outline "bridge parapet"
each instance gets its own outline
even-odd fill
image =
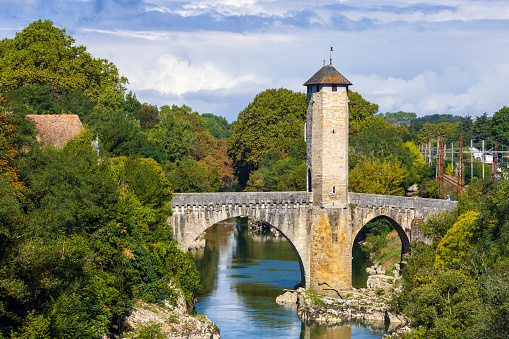
[[[173,207],[183,207],[219,205],[240,205],[238,206],[259,205],[290,204],[308,205],[312,203],[312,194],[308,192],[297,192],[293,191],[291,192],[231,192],[209,193],[177,193],[171,202]]]
[[[419,210],[427,210],[442,211],[451,210],[457,207],[457,202],[445,200],[420,198],[415,197],[393,196],[356,193],[349,193],[349,202],[357,207],[382,208],[412,209]]]

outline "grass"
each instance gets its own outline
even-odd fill
[[[378,262],[387,269],[388,268],[393,268],[396,264],[400,262],[401,258],[401,242],[398,234],[396,230],[392,230],[387,236],[387,245],[383,248],[373,257],[373,261]]]

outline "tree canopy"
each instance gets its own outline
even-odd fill
[[[101,88],[111,86],[120,91],[125,90],[124,86],[127,82],[126,78],[119,75],[116,66],[105,59],[95,59],[87,52],[84,46],[74,46],[75,40],[62,29],[55,27],[50,20],[39,20],[30,24],[12,39],[3,39],[0,43],[0,89],[4,91],[13,90],[29,84],[38,84],[42,85],[49,84],[56,86],[67,92],[80,88],[86,95],[94,101],[98,98]]]
[[[306,95],[286,89],[281,88],[267,90],[256,95],[253,100],[238,116],[232,127],[232,135],[228,140],[229,153],[232,157],[241,187],[245,187],[251,171],[256,170],[269,150],[278,150],[282,153],[294,155],[299,158],[304,159],[306,150],[303,134],[304,124],[306,117]]]

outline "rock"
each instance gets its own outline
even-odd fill
[[[387,326],[394,330],[408,323],[408,318],[395,314],[390,311],[389,306],[370,289],[361,289],[348,295],[344,299],[321,296],[314,293],[309,293],[304,290],[299,289],[299,291],[284,293],[284,298],[292,302],[294,297],[289,295],[285,296],[287,293],[292,294],[297,298],[296,304],[298,305],[297,312],[300,319],[307,323],[314,323],[330,325],[334,325],[353,320],[360,323],[364,326],[377,330],[381,329],[385,330]]]
[[[377,263],[376,262],[373,266],[366,268],[366,272],[371,275],[380,275],[385,274],[385,268]]]
[[[288,291],[281,295],[276,298],[276,303],[278,303],[280,305],[297,305],[297,297],[298,293],[292,291]]]
[[[394,277],[383,275],[371,275],[368,277],[367,284],[367,288],[370,289],[380,289],[389,290],[394,287],[394,282],[401,279],[400,277]]]
[[[124,321],[124,330],[128,332],[138,332],[145,327],[156,323],[160,328],[160,333],[167,338],[174,338],[215,339],[220,338],[219,331],[216,325],[205,316],[199,316],[195,317],[185,313],[179,313],[165,307],[153,304],[146,303],[142,301],[137,301],[128,317]]]

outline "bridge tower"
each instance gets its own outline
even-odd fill
[[[327,294],[335,294],[332,289],[340,290],[351,289],[351,251],[352,233],[350,208],[348,198],[348,128],[349,123],[348,102],[348,86],[352,84],[330,64],[323,67],[304,84],[307,88],[307,118],[306,127],[307,157],[307,191],[312,192],[313,204],[313,209],[311,218],[310,279],[308,288]]]

